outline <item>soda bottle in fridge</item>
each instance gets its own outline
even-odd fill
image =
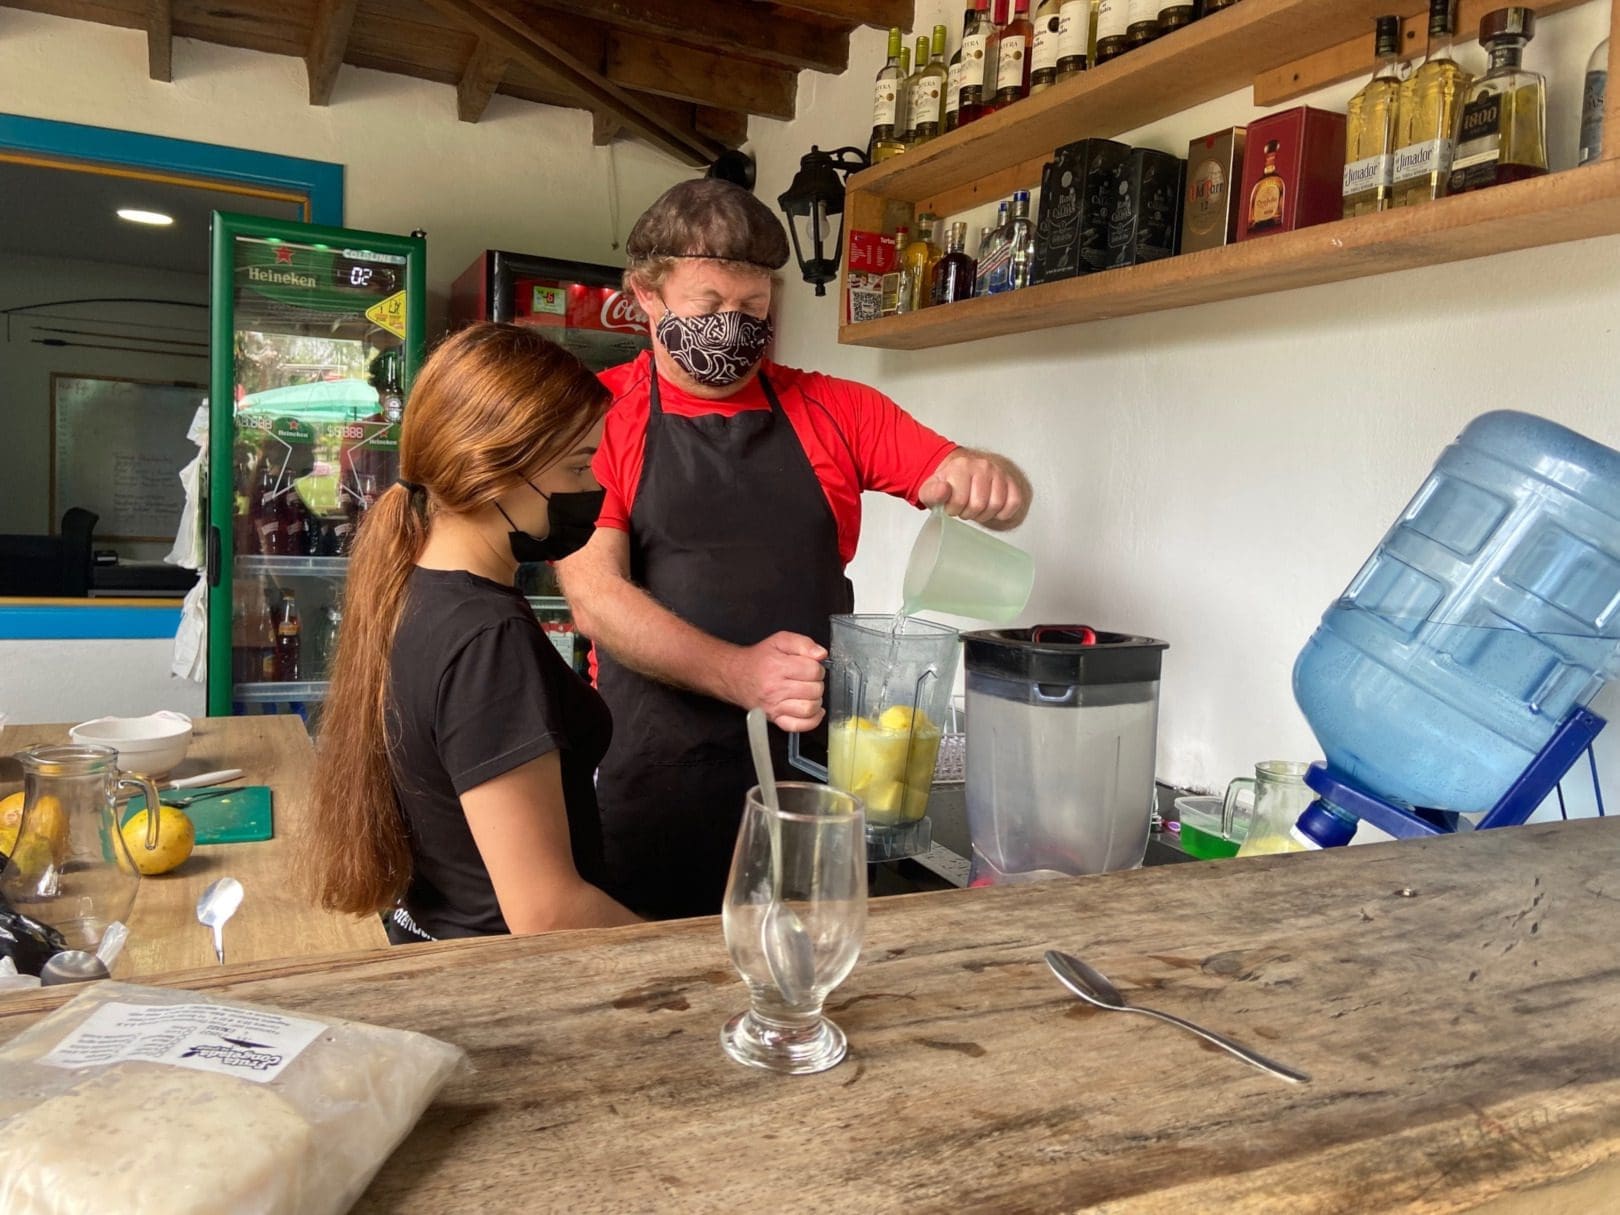
[[[284,588],[281,592],[281,599],[276,613],[274,650],[275,660],[275,679],[282,682],[294,682],[300,680],[301,624],[295,594],[291,588]]]
[[[278,500],[284,554],[290,556],[301,556],[310,554],[309,542],[310,535],[308,518],[295,487],[290,484]]]
[[[261,465],[252,500],[252,513],[254,529],[258,539],[258,551],[265,556],[283,555],[284,551],[282,524],[279,504],[277,500],[277,475],[266,459]]]
[[[266,588],[262,580],[255,579],[247,586],[247,639],[243,682],[272,682],[275,678],[275,628]]]

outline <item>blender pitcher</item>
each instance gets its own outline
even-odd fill
[[[790,763],[861,799],[865,809],[869,861],[897,859],[928,851],[932,834],[925,816],[956,673],[958,635],[954,629],[920,619],[882,615],[849,615],[832,617],[827,680],[828,766],[824,769],[799,755],[797,734],[790,741]]]
[[[24,770],[25,800],[16,844],[0,878],[0,892],[14,909],[59,931],[72,949],[94,951],[112,922],[127,922],[138,888],[140,875],[119,830],[115,797],[125,787],[143,793],[150,808],[160,805],[156,789],[150,779],[122,776],[116,766],[117,752],[105,746],[77,745],[36,745],[15,756]],[[149,834],[156,835],[158,815],[148,815]]]

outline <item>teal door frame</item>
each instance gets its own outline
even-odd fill
[[[199,142],[0,113],[0,157],[49,163],[63,161],[117,168],[151,180],[173,179],[179,184],[212,184],[280,197],[306,200],[306,221],[336,227],[343,224],[344,167],[338,164]]]

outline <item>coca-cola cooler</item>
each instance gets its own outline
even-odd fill
[[[613,267],[497,251],[486,251],[456,280],[452,288],[450,315],[452,328],[483,320],[511,322],[540,329],[597,372],[633,359],[650,347],[647,316],[621,286],[622,270]]]
[[[454,329],[483,319],[537,327],[597,372],[632,360],[651,346],[647,316],[622,286],[622,271],[613,267],[492,250],[484,253],[453,283],[449,318]],[[588,665],[588,642],[576,635],[570,614],[549,565],[521,566],[516,585],[526,594],[550,640],[570,663],[583,673]]]

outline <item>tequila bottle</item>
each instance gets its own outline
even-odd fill
[[[1594,51],[1589,61],[1585,77],[1580,136],[1580,150],[1579,163],[1583,165],[1601,157],[1602,152],[1607,73],[1610,53],[1610,41],[1606,37]]]
[[[1491,57],[1488,72],[1471,86],[1462,114],[1458,145],[1448,192],[1461,193],[1542,175],[1549,171],[1546,150],[1546,78],[1522,67],[1524,49],[1534,36],[1535,14],[1528,8],[1512,7],[1490,12],[1481,20],[1480,41]]]
[[[894,268],[882,276],[881,283],[880,310],[883,317],[893,316],[903,311],[903,302],[906,296],[905,266],[902,258],[897,257]],[[897,250],[902,250],[910,244],[908,227],[903,225],[896,228],[895,241]]]
[[[1463,105],[1472,78],[1455,60],[1452,45],[1456,30],[1454,11],[1456,0],[1430,0],[1429,51],[1424,63],[1403,85],[1397,118],[1398,134],[1394,179],[1394,206],[1416,205],[1442,196],[1447,192]]]
[[[1381,211],[1391,206],[1396,127],[1402,81],[1399,68],[1401,19],[1388,15],[1377,19],[1375,42],[1378,67],[1371,81],[1353,98],[1348,106],[1346,160],[1343,189],[1345,218]]]
[[[933,274],[932,303],[938,305],[971,298],[975,290],[976,265],[974,259],[965,252],[967,226],[963,221],[950,224],[945,255],[937,263]]]
[[[901,30],[897,27],[889,29],[887,60],[875,77],[871,136],[868,147],[869,157],[875,161],[883,160],[904,150],[897,127],[900,95],[904,82],[900,69]]]
[[[936,242],[937,216],[926,212],[918,217],[919,232],[916,238],[902,248],[901,257],[903,272],[904,293],[899,301],[899,311],[903,313],[919,310],[931,304],[932,273],[937,262],[943,255]]]
[[[1279,229],[1283,226],[1286,197],[1286,184],[1280,175],[1277,159],[1281,146],[1278,140],[1266,141],[1263,150],[1265,161],[1260,177],[1251,191],[1249,202],[1248,227],[1251,234]]]

